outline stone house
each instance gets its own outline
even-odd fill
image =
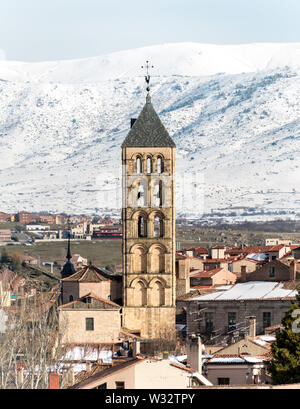
[[[214,259],[224,259],[225,257],[225,247],[221,246],[213,246],[211,249],[211,258]]]
[[[204,377],[193,369],[170,361],[168,357],[164,359],[159,358],[141,357],[137,357],[100,372],[79,383],[74,385],[69,389],[186,389],[195,385],[199,386],[204,384],[211,385]]]
[[[235,274],[231,273],[227,268],[216,268],[216,269],[205,271],[198,271],[190,273],[190,283],[191,287],[200,286],[208,286],[225,285],[234,284],[237,278]]]
[[[242,269],[242,266],[247,266],[247,270],[248,272],[252,272],[254,271],[261,266],[263,262],[259,260],[260,261],[249,258],[240,258],[242,259],[233,260],[232,263],[232,272],[236,274],[240,274]]]
[[[268,252],[269,257],[269,261],[270,261],[282,258],[284,256],[291,251],[291,249],[290,247],[283,244],[279,244],[270,248]]]
[[[208,258],[204,260],[203,261],[203,269],[206,270],[212,270],[218,268],[225,268],[229,270],[230,271],[232,271],[232,264],[233,258]]]
[[[208,340],[213,336],[214,342],[223,339],[231,338],[235,335],[242,336],[248,331],[248,326],[247,321],[249,316],[256,316],[256,332],[259,334],[263,333],[265,328],[280,323],[285,313],[291,307],[291,303],[295,301],[297,292],[297,287],[299,287],[299,281],[276,282],[260,281],[249,281],[251,282],[238,283],[229,287],[203,295],[192,297],[186,300],[180,300],[180,306],[184,304],[187,310],[187,334],[196,333],[205,335]]]
[[[59,326],[63,344],[101,344],[106,343],[111,344],[117,342],[120,336],[121,324],[121,318],[120,314],[121,306],[107,299],[103,299],[90,293],[82,297],[58,307],[59,311]]]
[[[275,259],[263,265],[259,268],[253,271],[247,272],[247,265],[241,265],[241,282],[250,281],[287,281],[291,280],[300,279],[300,274],[297,270],[299,263],[293,262],[289,265],[284,263],[279,260]]]
[[[176,298],[178,298],[185,295],[185,294],[189,293],[190,289],[190,279],[189,277],[191,268],[190,266],[190,262],[191,258],[177,253],[176,256],[176,263],[175,261],[176,269]]]
[[[116,302],[120,302],[122,297],[122,277],[119,275],[115,275],[111,274],[90,264],[90,265],[85,266],[73,274],[61,280],[61,300],[63,304],[67,303],[82,297],[88,293],[92,293],[97,297]]]
[[[234,354],[230,355],[222,355],[216,354],[205,362],[204,367],[204,374],[213,385],[239,385],[262,384],[270,382],[268,377],[266,374],[266,364],[263,358],[251,356]]]

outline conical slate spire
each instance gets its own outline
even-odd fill
[[[66,258],[69,260],[71,260],[72,256],[71,256],[70,241],[70,237],[71,235],[69,230],[68,235],[68,247],[67,254]]]
[[[62,278],[65,278],[70,276],[74,274],[76,271],[71,261],[70,261],[72,257],[71,255],[70,240],[71,235],[69,229],[68,236],[68,244],[67,257],[66,255],[67,260],[63,267],[61,274]]]
[[[134,123],[131,129],[123,142],[122,147],[174,147],[176,146],[174,142],[168,133],[166,129],[162,123],[151,102],[151,98],[149,94],[147,94],[146,99],[146,103],[143,108],[140,114]]]

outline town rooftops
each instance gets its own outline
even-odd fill
[[[239,254],[261,253],[264,253],[270,251],[270,249],[274,246],[269,245],[267,246],[246,246],[238,248],[237,247],[226,250],[226,254],[234,255]]]
[[[107,309],[119,309],[123,308],[119,305],[107,299],[106,299],[96,296],[92,293],[88,293],[82,297],[73,301],[67,303],[60,306],[59,309],[69,310],[72,309]]]
[[[207,360],[205,364],[216,364],[220,365],[229,364],[256,364],[263,363],[264,359],[260,357],[232,354],[234,355],[226,355],[216,354],[211,358]]]
[[[223,270],[223,268],[214,268],[216,269],[209,270],[205,270],[200,272],[198,271],[190,273],[190,278],[209,278],[213,276],[219,272]]]
[[[85,386],[87,386],[94,383],[94,382],[97,383],[97,381],[102,379],[114,373],[121,371],[126,368],[133,366],[140,363],[144,361],[144,359],[142,358],[134,358],[132,359],[121,363],[115,366],[110,367],[89,377],[89,378],[82,381],[76,384],[69,388],[70,389],[79,389],[83,388],[84,390]]]
[[[226,258],[218,258],[212,259],[214,258],[208,258],[204,260],[203,261],[204,264],[209,263],[213,263],[230,262],[234,260],[234,259],[230,257]]]
[[[62,279],[61,281],[70,281],[75,282],[73,281],[82,282],[99,282],[106,281],[114,276],[110,275],[105,271],[96,267],[95,266],[90,264],[90,265],[85,266],[70,276],[67,277]]]
[[[198,247],[194,249],[196,254],[208,254],[208,249],[207,249],[203,247]]]
[[[270,248],[269,251],[270,252],[276,252],[280,250],[285,247],[290,247],[283,244],[279,244],[277,245],[276,245]]]
[[[198,296],[188,299],[191,301],[199,300],[200,301],[212,301],[247,300],[254,300],[289,299],[291,300],[296,298],[297,292],[294,285],[293,289],[286,287],[285,283],[279,282],[253,281],[248,282],[235,284],[229,287],[229,289],[220,291],[216,291],[212,293]]]
[[[141,112],[136,120],[133,125],[122,144],[122,148],[127,147],[176,147],[175,143],[169,135],[152,105],[150,96],[147,94],[146,103]]]

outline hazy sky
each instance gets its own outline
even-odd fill
[[[0,0],[0,49],[4,50],[8,60],[39,61],[90,57],[121,50],[170,42],[189,41],[222,44],[257,42],[300,42],[300,0],[133,0]]]

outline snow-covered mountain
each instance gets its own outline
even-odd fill
[[[100,209],[121,207],[121,144],[129,130],[131,117],[137,117],[145,102],[144,72],[141,67],[147,59],[153,65],[151,83],[152,103],[177,145],[176,159],[177,212],[199,214],[226,208],[225,213],[233,214],[235,207],[257,208],[265,212],[260,218],[273,217],[275,212],[296,214],[300,212],[300,171],[298,161],[300,145],[300,43],[276,44],[218,45],[191,43],[178,43],[161,45],[119,52],[99,57],[77,60],[36,63],[29,63],[0,60],[0,211],[15,211],[23,209],[34,211],[46,210],[56,212],[93,213]],[[246,213],[242,208],[236,213]]]

